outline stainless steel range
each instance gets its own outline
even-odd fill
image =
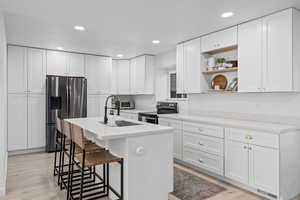
[[[162,114],[177,114],[178,112],[178,104],[175,102],[157,102],[156,108],[156,112],[142,112],[138,114],[138,117],[139,121],[142,121],[150,123],[157,124],[159,123],[159,115]]]

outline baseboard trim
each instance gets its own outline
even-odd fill
[[[45,152],[45,147],[41,147],[43,148],[28,149],[24,150],[10,151],[8,152],[8,156],[19,155],[25,154],[36,153],[41,152]]]
[[[6,189],[5,184],[4,186],[0,186],[0,197],[3,196],[5,196],[6,192]]]

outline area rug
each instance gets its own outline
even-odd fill
[[[171,194],[181,200],[202,200],[206,199],[226,190],[226,189],[213,183],[209,182],[182,169],[176,168],[178,167],[174,167],[174,192]]]

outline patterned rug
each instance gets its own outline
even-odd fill
[[[174,192],[171,194],[181,200],[201,200],[206,199],[226,190],[226,189],[213,183],[207,181],[184,170],[174,167]]]

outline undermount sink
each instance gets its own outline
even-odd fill
[[[105,125],[112,127],[121,127],[132,126],[141,125],[141,124],[128,121],[122,120],[118,120],[114,121],[108,121],[108,123],[107,124],[103,124],[105,123],[101,121],[98,122],[100,123],[104,125]]]

